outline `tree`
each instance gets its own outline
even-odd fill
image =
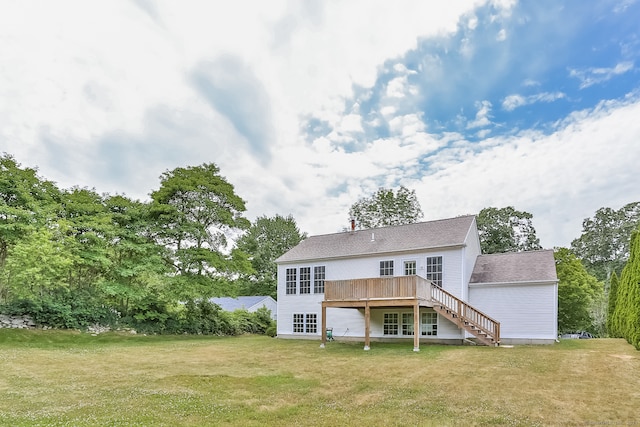
[[[634,202],[626,205],[617,211],[610,208],[601,208],[597,210],[593,218],[586,218],[583,222],[583,231],[581,236],[571,242],[571,247],[576,254],[583,262],[589,271],[600,280],[608,280],[613,272],[620,273],[622,268],[629,257],[629,244],[631,233],[640,223],[640,202]]]
[[[37,170],[29,168],[23,168],[11,155],[5,154],[0,157],[0,269],[6,259],[10,247],[36,228],[45,224],[51,219],[55,217],[55,212],[59,205],[59,190],[52,182],[41,179],[37,174]]]
[[[593,276],[589,274],[578,258],[568,248],[557,248],[554,254],[558,279],[558,328],[560,332],[573,332],[581,330],[595,330],[593,311],[598,309],[597,304],[603,292],[603,284]]]
[[[159,245],[150,237],[149,216],[149,205],[138,201],[133,201],[123,196],[118,195],[107,198],[105,202],[107,208],[110,213],[114,227],[114,234],[108,245],[108,249],[111,266],[105,274],[103,288],[107,300],[124,316],[129,316],[130,310],[138,308],[140,303],[153,295],[157,298],[165,295],[165,274],[169,272],[167,265],[164,261],[167,249]]]
[[[402,186],[395,192],[391,189],[380,188],[375,194],[368,198],[361,198],[351,206],[349,213],[351,218],[355,219],[357,227],[361,229],[366,229],[396,225],[402,225],[414,223],[421,219],[424,216],[414,190],[408,190],[406,187]]]
[[[175,271],[175,281],[174,288],[177,298],[184,299],[205,297],[230,293],[230,278],[235,274],[246,272],[250,267],[248,260],[240,251],[228,251],[228,237],[238,233],[249,227],[250,222],[241,215],[246,210],[244,202],[234,191],[234,187],[219,174],[220,169],[213,163],[194,167],[177,168],[162,175],[160,188],[151,194],[152,200],[151,213],[155,223],[154,235],[158,242],[170,249],[170,255],[167,260]]]
[[[42,234],[36,237],[31,235],[44,227],[50,227],[48,232],[53,232],[52,224],[55,223],[56,215],[59,208],[59,200],[60,192],[53,183],[40,178],[35,169],[21,167],[12,156],[5,154],[0,157],[0,302],[5,301],[10,297],[10,292],[16,292],[15,276],[5,269],[7,261],[16,245],[21,245],[21,251],[28,245],[47,237]],[[16,254],[14,261],[19,258]]]
[[[477,217],[477,223],[482,252],[486,254],[497,253],[528,251],[541,249],[540,243],[536,235],[536,231],[532,224],[533,217],[530,213],[522,211],[517,211],[511,206],[503,208],[497,208],[491,207],[482,209]]]
[[[65,249],[58,231],[42,227],[27,235],[12,247],[3,270],[3,281],[6,285],[8,299],[41,299],[51,292],[61,288],[68,288],[68,278],[69,270],[72,264],[72,256]]]
[[[237,241],[237,249],[249,254],[254,273],[243,277],[240,294],[245,295],[269,295],[275,299],[277,295],[277,267],[275,260],[307,237],[306,233],[301,233],[292,215],[285,217],[277,215],[271,218],[264,216],[258,218],[245,234]]]
[[[67,237],[65,241],[67,248],[74,257],[74,263],[70,273],[69,281],[72,287],[88,289],[96,291],[106,272],[110,269],[112,262],[108,249],[109,244],[115,233],[115,227],[110,213],[107,208],[103,197],[90,189],[76,187],[62,192],[62,204],[61,217],[58,222],[60,229]]]
[[[612,318],[612,322],[614,331],[625,339],[637,349],[640,350],[640,227],[638,227],[632,233],[628,260],[622,271],[616,294],[616,302]]]
[[[618,277],[614,270],[610,278],[610,282],[608,298],[607,323],[607,329],[609,336],[614,337],[620,337],[620,333],[617,328],[614,319],[614,315],[615,309],[617,305],[617,301],[619,282]]]

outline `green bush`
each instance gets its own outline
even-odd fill
[[[71,292],[64,291],[44,296],[39,299],[20,299],[10,301],[0,307],[0,313],[11,315],[27,315],[33,318],[34,322],[38,325],[64,329],[83,329],[92,324],[99,324],[107,326],[114,326],[118,319],[117,313],[108,307],[100,303],[99,299],[87,292]]]
[[[269,309],[262,308],[253,313],[243,310],[228,312],[224,311],[217,305],[207,300],[193,300],[180,304],[174,304],[154,298],[150,298],[131,309],[126,317],[120,318],[115,310],[100,304],[99,299],[86,292],[73,292],[55,295],[38,300],[26,299],[14,300],[0,306],[0,313],[11,315],[30,315],[38,325],[64,329],[83,329],[94,324],[114,327],[130,327],[141,333],[154,334],[230,335],[234,336],[246,333],[257,334],[265,334],[269,331],[275,336],[275,324],[271,319]]]
[[[270,337],[275,337],[277,334],[277,326],[275,322],[271,322],[273,323],[266,329],[265,334],[266,335]]]

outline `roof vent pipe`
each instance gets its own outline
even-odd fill
[[[350,221],[351,229],[352,234],[355,230],[356,222],[355,223],[355,218],[351,217]]]
[[[375,235],[373,232],[371,235],[371,242],[374,242],[375,240]]]

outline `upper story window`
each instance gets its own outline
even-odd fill
[[[438,286],[442,287],[443,275],[443,271],[442,267],[443,265],[442,260],[442,256],[437,256],[433,257],[427,257],[426,262],[426,270],[425,277],[433,282]]]
[[[380,261],[380,276],[393,276],[394,272],[394,261],[392,260],[388,260],[386,261]]]
[[[297,272],[296,268],[287,268],[286,271],[286,294],[296,294],[297,280]]]
[[[315,266],[314,269],[314,293],[324,293],[325,281],[325,266]]]
[[[417,270],[416,269],[416,263],[415,259],[410,261],[404,261],[404,275],[415,275]]]
[[[311,291],[311,267],[300,267],[300,294],[309,294]]]

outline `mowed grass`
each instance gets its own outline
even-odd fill
[[[257,336],[234,337],[138,336],[111,333],[95,336],[75,332],[0,330],[0,426],[150,426],[231,425],[236,426],[332,426],[355,425],[371,426],[514,425],[640,425],[640,354],[624,341],[616,339],[567,340],[552,346],[516,346],[512,348],[464,347],[423,345],[418,353],[413,352],[411,343],[386,344],[373,342],[370,352],[363,351],[362,344],[333,342],[320,350],[318,341],[286,340]]]

